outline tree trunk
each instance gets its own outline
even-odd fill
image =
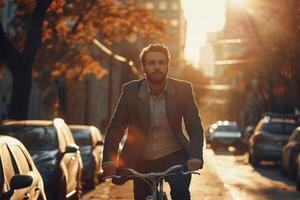
[[[41,42],[42,34],[43,23],[45,16],[46,12],[52,1],[53,0],[37,0],[36,6],[34,10],[32,15],[31,20],[27,34],[23,51],[20,53],[12,43],[6,36],[0,22],[0,56],[6,64],[12,75],[13,79],[13,85],[12,89],[11,98],[8,111],[8,119],[28,119],[28,114],[30,95],[32,80],[32,68],[34,61],[36,53]]]
[[[30,95],[32,78],[31,71],[25,69],[22,69],[18,70],[11,70],[12,78],[13,76],[13,81],[11,97],[8,113],[8,118],[11,119],[27,119],[28,114],[29,106]]]

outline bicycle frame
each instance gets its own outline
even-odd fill
[[[184,171],[184,167],[181,165],[174,165],[168,169],[163,172],[159,172],[141,173],[138,172],[133,169],[128,168],[122,169],[123,173],[124,174],[104,177],[104,179],[116,177],[115,178],[127,177],[130,178],[138,178],[146,182],[152,190],[152,199],[147,196],[146,200],[164,200],[163,197],[164,192],[163,187],[163,181],[165,177],[170,176],[182,174],[183,175],[193,174],[197,174],[200,175],[200,173],[199,172],[189,171]],[[158,199],[157,198],[157,192],[159,195]],[[157,188],[159,185],[159,191]]]

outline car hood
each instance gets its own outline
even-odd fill
[[[217,137],[230,138],[240,138],[241,136],[241,132],[232,132],[226,131],[228,132],[222,131],[215,131],[213,135],[215,136],[213,137]]]
[[[277,134],[269,133],[271,132],[262,131],[261,134],[267,137],[271,138],[276,141],[282,141],[287,142],[290,136],[290,135]]]
[[[38,165],[41,163],[46,162],[53,159],[57,158],[57,156],[59,152],[57,149],[55,150],[51,150],[35,151],[30,151],[30,153],[35,164]]]

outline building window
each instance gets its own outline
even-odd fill
[[[177,19],[173,19],[170,21],[170,25],[173,27],[175,27],[179,26],[179,21]]]
[[[179,6],[178,2],[172,2],[171,5],[171,9],[174,10],[179,10]]]
[[[161,1],[163,2],[159,2],[159,9],[162,10],[166,10],[167,8],[167,2],[165,1]]]
[[[152,2],[146,2],[145,5],[145,9],[149,9],[150,10],[154,9],[154,3]]]

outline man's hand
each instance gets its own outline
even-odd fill
[[[190,171],[196,171],[203,168],[203,161],[199,159],[191,159],[186,162],[187,170]]]
[[[116,175],[116,169],[117,169],[115,165],[116,164],[110,163],[105,163],[102,165],[104,176],[109,176]]]

